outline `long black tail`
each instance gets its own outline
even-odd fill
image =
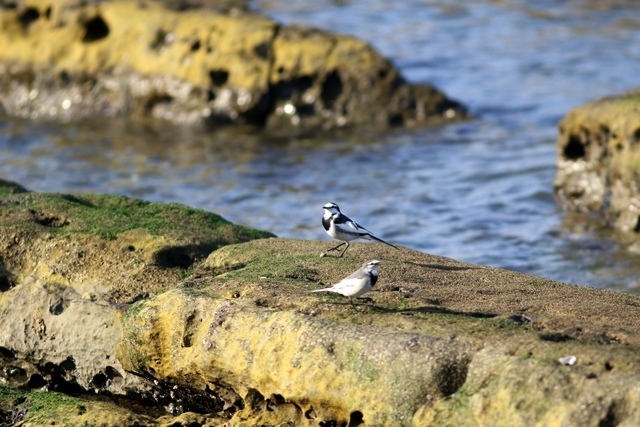
[[[368,234],[369,237],[377,241],[385,244],[394,248],[398,250],[400,250],[401,249],[397,247],[392,244],[389,243],[371,234]]]

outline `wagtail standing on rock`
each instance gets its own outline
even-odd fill
[[[361,268],[332,286],[326,288],[310,291],[311,292],[332,292],[340,294],[349,298],[350,303],[353,305],[351,298],[356,298],[370,291],[378,280],[378,267],[380,262],[377,260],[371,260],[363,264]]]
[[[353,221],[348,217],[341,213],[338,205],[330,202],[323,206],[324,212],[322,220],[322,224],[326,232],[335,239],[343,241],[342,243],[328,250],[329,251],[336,250],[345,243],[346,246],[339,257],[342,257],[350,245],[349,242],[359,238],[370,240],[374,240],[388,245],[399,250],[397,247],[373,235],[373,233]]]

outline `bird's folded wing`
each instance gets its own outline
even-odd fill
[[[353,288],[361,285],[363,277],[358,277],[355,273],[350,276],[333,285],[328,289],[337,290],[343,290]]]

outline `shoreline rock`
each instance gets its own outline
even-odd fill
[[[211,8],[175,10],[158,1],[134,2],[114,0],[102,2],[79,2],[72,0],[52,4],[44,0],[22,0],[14,7],[0,6],[0,45],[5,46],[0,53],[0,88],[4,94],[0,108],[6,115],[25,118],[75,120],[95,116],[153,117],[178,123],[218,125],[232,123],[246,123],[259,126],[273,134],[293,134],[353,126],[373,126],[381,129],[430,125],[465,119],[465,108],[432,86],[407,83],[396,68],[368,44],[355,38],[306,27],[284,26],[256,13],[235,9],[219,11]]]
[[[246,425],[291,423],[304,426],[325,423],[364,425],[538,425],[553,422],[596,427],[612,420],[630,425],[640,424],[640,335],[635,324],[640,312],[640,296],[572,285],[506,270],[470,264],[406,249],[398,250],[375,244],[355,244],[344,258],[320,257],[330,243],[268,237],[272,234],[231,225],[216,215],[173,204],[156,204],[121,197],[30,193],[17,184],[3,181],[0,186],[0,318],[0,419],[18,419],[31,424],[60,416],[61,406],[70,425],[109,412],[106,423],[136,422],[140,425]],[[307,293],[344,277],[366,259],[382,260],[379,283],[355,309],[339,295]],[[162,244],[190,249],[192,263],[157,264]]]
[[[638,143],[640,136],[640,92],[636,91],[617,96],[608,97],[579,106],[568,113],[559,124],[559,134],[557,142],[557,169],[554,186],[557,197],[562,207],[567,211],[586,213],[596,213],[601,222],[617,231],[617,240],[634,252],[640,251],[640,149]]]

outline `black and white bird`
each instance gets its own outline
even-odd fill
[[[337,204],[330,202],[323,205],[324,213],[322,223],[324,230],[333,238],[343,242],[327,251],[337,250],[341,245],[346,245],[339,257],[342,257],[350,245],[350,241],[360,238],[368,240],[374,240],[388,245],[399,250],[399,248],[373,235],[373,233],[353,221],[341,212]]]
[[[372,260],[364,263],[361,268],[332,286],[326,288],[309,291],[312,292],[332,292],[340,294],[349,298],[350,303],[353,305],[351,298],[357,298],[371,290],[377,282],[378,276],[378,267],[380,263],[378,260]]]

